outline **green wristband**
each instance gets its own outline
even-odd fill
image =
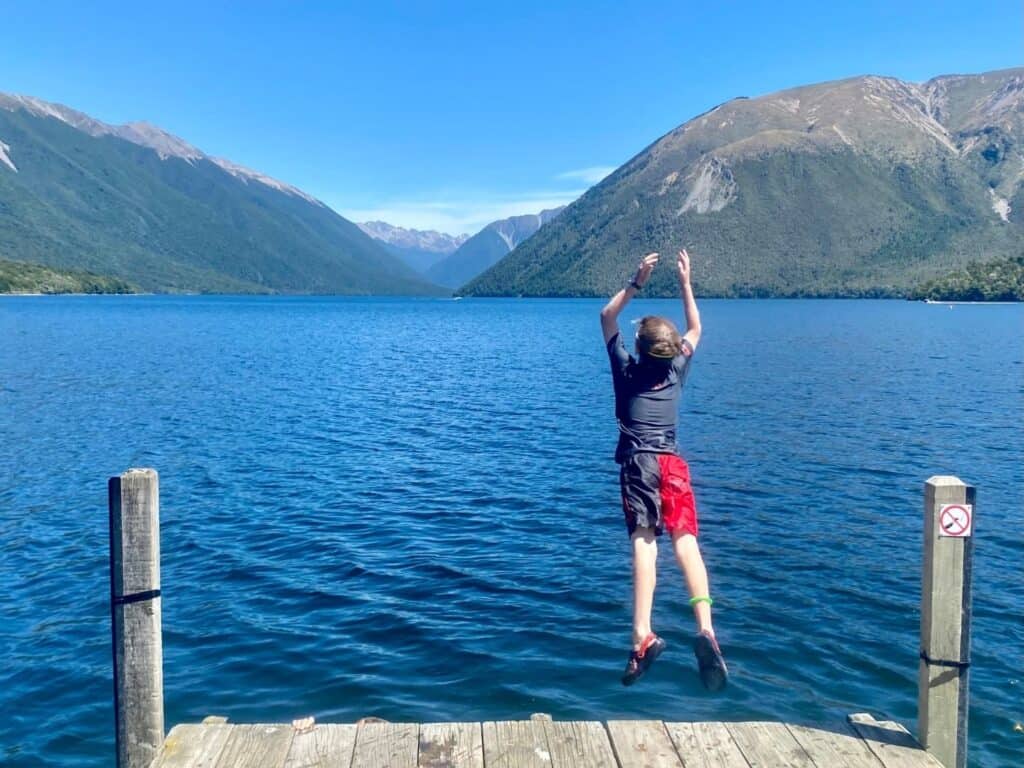
[[[695,606],[697,604],[702,602],[706,602],[709,606],[709,607],[713,605],[713,601],[711,597],[707,596],[691,597],[689,603],[691,607]]]

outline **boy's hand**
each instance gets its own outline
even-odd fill
[[[634,278],[634,282],[641,286],[645,285],[654,267],[658,263],[659,254],[655,252],[644,256],[639,263],[636,274]]]
[[[685,248],[678,252],[677,265],[677,269],[680,286],[684,286],[690,283],[691,271],[690,258]]]

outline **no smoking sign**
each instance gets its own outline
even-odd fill
[[[971,536],[972,529],[973,505],[967,504],[949,504],[941,506],[939,517],[939,536],[963,538]]]

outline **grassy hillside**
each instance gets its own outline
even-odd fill
[[[469,295],[603,296],[622,286],[641,254],[654,250],[671,255],[682,245],[693,250],[695,286],[703,296],[905,296],[924,281],[976,260],[979,254],[996,259],[1019,255],[1024,238],[1022,198],[1024,69],[943,79],[919,86],[885,78],[861,78],[801,88],[755,99],[737,99],[696,118],[658,140],[591,190],[496,265],[460,290]],[[655,271],[648,293],[669,296],[676,290],[670,269]]]
[[[116,276],[153,291],[294,292],[315,293],[433,293],[438,291],[351,223],[317,202],[229,172],[208,158],[162,157],[154,150],[111,135],[94,136],[57,119],[39,116],[23,109],[0,109],[0,133],[15,169],[0,164],[0,252],[17,253],[24,260],[61,268],[84,270]]]
[[[29,263],[0,259],[0,294],[19,293],[36,293],[51,294],[74,293],[100,294],[109,293],[119,294],[136,292],[136,288],[123,280],[94,274],[87,272],[60,270]]]

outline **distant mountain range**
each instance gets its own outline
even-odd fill
[[[605,295],[623,285],[641,254],[654,250],[672,256],[680,245],[693,249],[696,288],[704,295],[740,296],[905,295],[914,285],[972,262],[1019,257],[1024,251],[1024,68],[978,74],[944,76],[919,84],[874,75],[802,87],[751,99],[734,98],[664,135],[586,193],[557,218],[460,291],[468,295]],[[647,293],[666,295],[676,292],[671,268],[656,269]]]
[[[366,222],[358,225],[366,233],[379,240],[432,282],[450,288],[456,288],[482,273],[538,231],[542,226],[556,217],[566,206],[562,206],[535,214],[517,216],[492,222],[472,237],[465,235],[454,236],[434,231],[422,231],[395,226],[382,221]]]
[[[213,157],[148,122],[112,126],[67,107],[27,96],[0,94],[0,258],[110,276],[153,291],[281,292],[356,294],[425,294],[442,292],[359,228],[301,190],[224,159]]]
[[[458,249],[426,270],[425,275],[431,281],[454,289],[485,271],[534,234],[545,224],[553,219],[564,210],[563,206],[553,209],[543,210],[539,214],[517,216],[493,222],[460,245]]]
[[[395,226],[382,221],[371,221],[357,224],[365,233],[384,244],[387,249],[399,257],[407,264],[421,274],[427,271],[433,265],[459,248],[471,236],[464,234],[455,236],[431,230],[423,231]]]

